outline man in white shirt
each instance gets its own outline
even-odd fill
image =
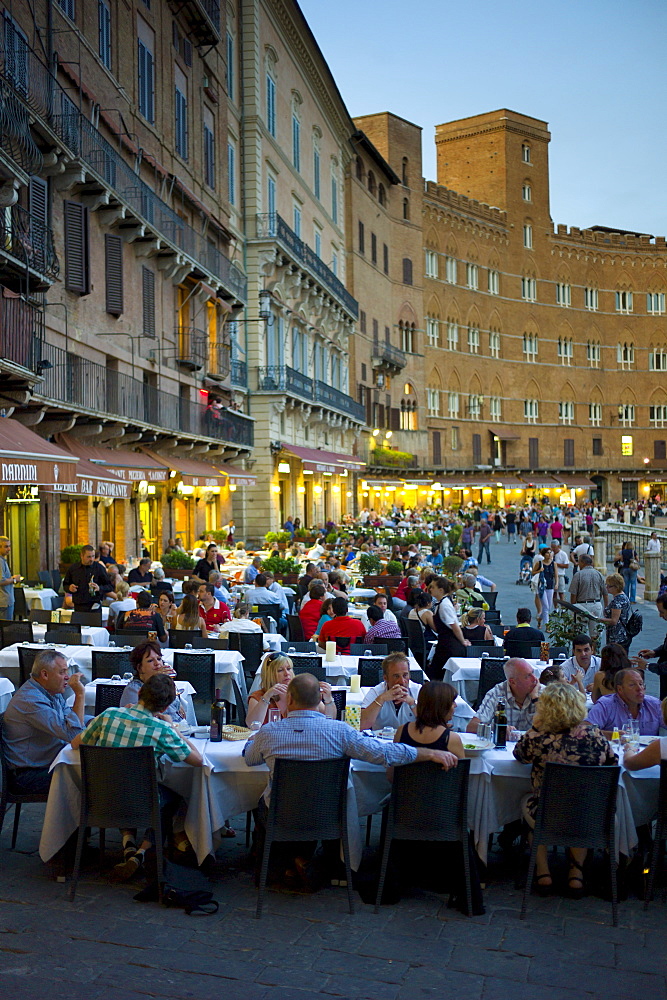
[[[563,550],[559,540],[552,540],[551,545],[553,553],[553,560],[558,569],[558,595],[564,597],[566,592],[566,581],[565,576],[570,564],[569,556]]]
[[[584,535],[582,541],[581,536],[576,536],[575,543],[579,540],[578,544],[573,547],[570,553],[570,559],[575,568],[575,573],[577,572],[579,559],[582,555],[594,556],[594,548],[590,543],[590,539],[588,535]]]
[[[277,596],[280,600],[281,606],[286,614],[289,610],[289,606],[284,589],[276,582],[272,572],[265,571],[264,575],[266,579],[266,589]]]
[[[589,635],[582,633],[573,638],[573,656],[563,662],[560,666],[567,681],[571,681],[577,673],[581,672],[584,685],[587,691],[592,690],[595,673],[600,669],[601,659],[593,654],[593,650]]]
[[[468,731],[476,731],[478,723],[493,724],[498,701],[503,701],[509,726],[520,731],[526,731],[531,728],[539,696],[542,688],[530,664],[524,658],[510,658],[504,665],[506,680],[488,691],[477,711],[476,716],[468,726]]]
[[[384,660],[382,666],[384,680],[379,684],[369,689],[362,702],[361,729],[379,730],[386,727],[396,729],[415,719],[416,705],[421,685],[410,680],[410,663],[403,653],[390,653]],[[474,715],[472,708],[462,699],[457,697],[451,727],[456,731],[465,731],[468,724]]]
[[[646,553],[661,553],[661,543],[657,536],[656,532],[652,530],[650,537],[648,541],[645,549]]]
[[[384,595],[378,594],[371,603],[383,611],[383,619],[398,625],[397,620],[393,612],[388,609],[387,604],[387,597]],[[361,621],[367,631],[370,627],[367,614],[365,612],[361,619]]]

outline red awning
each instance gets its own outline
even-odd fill
[[[220,471],[229,477],[229,485],[255,485],[256,479],[254,475],[247,471],[231,465],[225,464],[219,466]]]
[[[97,466],[85,459],[79,458],[77,462],[77,484],[55,484],[52,488],[54,492],[70,495],[104,497],[110,497],[114,499],[129,499],[131,495],[131,484],[122,480],[111,472],[106,472],[102,467]]]
[[[591,489],[596,488],[594,483],[588,478],[582,475],[563,475],[556,477],[556,480],[559,485],[568,489],[573,488],[578,488]]]
[[[301,460],[304,471],[335,474],[349,471],[358,471],[365,467],[365,462],[357,457],[343,454],[324,451],[320,449],[306,448],[289,444],[282,447],[285,452]]]
[[[96,465],[105,467],[105,472],[109,472],[126,482],[133,483],[143,481],[164,483],[169,477],[168,466],[145,454],[124,450],[116,450],[85,443],[64,433],[58,436],[58,441],[74,455],[83,458]]]
[[[167,458],[155,453],[149,449],[142,449],[145,454],[170,470],[181,473],[181,482],[186,485],[198,487],[213,487],[220,486],[225,474],[208,463],[185,457],[179,457]]]
[[[33,431],[16,420],[5,418],[0,420],[0,486],[29,485],[50,486],[77,483],[77,458],[73,455],[46,440]]]
[[[557,486],[562,486],[562,481],[558,481],[551,475],[544,473],[536,473],[533,475],[523,477],[525,485],[531,487],[551,489]]]

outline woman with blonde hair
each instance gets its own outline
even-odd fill
[[[287,688],[294,675],[292,659],[285,654],[278,652],[267,653],[262,662],[260,688],[249,695],[246,719],[248,725],[255,722],[266,723],[269,707],[278,708],[282,719],[287,716]],[[323,699],[318,707],[319,711],[331,718],[336,718],[336,708],[331,691],[331,686],[325,682],[320,682],[320,689]]]
[[[464,614],[461,619],[461,627],[464,637],[470,640],[473,645],[480,642],[493,642],[493,634],[485,622],[485,611],[481,608],[469,608]]]
[[[204,617],[200,613],[199,604],[196,597],[192,594],[185,594],[174,618],[173,628],[176,630],[188,630],[192,631],[200,629],[203,638],[207,638],[208,634]]]
[[[523,815],[530,827],[534,828],[541,787],[546,763],[551,762],[583,766],[612,766],[616,764],[616,758],[608,742],[594,726],[584,720],[587,712],[585,696],[570,684],[555,682],[547,685],[540,694],[531,729],[521,737],[514,750],[514,757],[521,762],[532,764],[531,777],[532,791],[522,802]],[[568,848],[569,865],[567,895],[580,899],[583,894],[583,865],[586,855],[586,848]],[[538,845],[535,877],[539,895],[551,894],[553,885],[548,865],[547,845]]]
[[[606,640],[608,644],[617,643],[621,645],[629,652],[631,637],[626,630],[626,626],[631,614],[631,605],[628,596],[624,593],[625,581],[619,573],[614,573],[607,576],[605,580],[608,594],[611,598],[604,610],[602,618],[592,620],[600,622],[606,626]]]

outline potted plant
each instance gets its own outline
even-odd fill
[[[450,555],[444,558],[442,564],[442,573],[450,577],[455,575],[459,570],[463,563],[463,560],[457,556]]]
[[[403,565],[400,561],[396,560],[390,560],[386,566],[386,571],[387,575],[392,576],[401,576],[403,572]]]
[[[379,575],[381,568],[380,558],[369,553],[362,553],[359,558],[359,571],[362,576],[368,576]]]
[[[262,562],[262,570],[272,572],[276,578],[282,582],[283,578],[290,575],[299,574],[301,570],[301,565],[298,560],[290,558],[282,558],[278,556],[272,556]]]
[[[175,578],[182,579],[190,571],[194,568],[195,563],[194,559],[185,552],[180,550],[175,550],[164,554],[160,557],[160,561],[164,570],[170,575]]]
[[[567,609],[563,608],[551,613],[545,629],[550,643],[557,647],[565,647],[570,648],[574,637],[583,631],[588,632],[589,619],[577,616]],[[596,623],[597,635],[595,641],[596,647],[599,648],[599,638],[605,627],[601,623]]]
[[[83,546],[82,544],[73,544],[66,547],[61,551],[59,569],[60,573],[63,574],[69,569],[71,565],[79,563],[81,550]]]

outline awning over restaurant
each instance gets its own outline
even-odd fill
[[[544,473],[536,473],[533,475],[528,475],[524,476],[524,485],[532,487],[551,489],[559,485],[562,485],[562,481],[558,481],[551,475]]]
[[[63,483],[54,484],[52,488],[53,492],[71,495],[83,496],[110,497],[114,499],[129,499],[131,495],[131,484],[121,479],[112,472],[108,472],[102,468],[85,459],[80,458],[77,462],[76,469],[77,484]]]
[[[170,470],[181,473],[181,480],[183,484],[198,487],[216,487],[222,484],[225,474],[207,462],[199,461],[186,457],[179,457],[167,458],[159,455],[148,449],[142,449],[145,454]]]
[[[1,418],[0,423],[0,486],[23,485],[53,486],[59,484],[77,484],[77,458],[60,447],[45,440],[29,428],[10,418]]]
[[[559,485],[569,489],[574,488],[578,488],[591,489],[595,488],[595,484],[585,476],[581,475],[564,475],[555,477],[556,481]]]
[[[509,474],[495,472],[490,475],[490,485],[500,488],[509,489],[525,489],[526,484],[516,476]]]
[[[105,471],[112,473],[126,482],[135,483],[143,480],[154,483],[166,482],[169,478],[169,471],[167,465],[148,455],[127,450],[115,450],[85,443],[66,434],[60,434],[57,440],[74,455],[87,460],[95,465],[105,466]]]
[[[343,454],[324,451],[320,449],[311,449],[289,444],[283,446],[283,451],[301,460],[304,472],[316,472],[332,474],[350,471],[359,471],[365,467],[365,462],[357,457]]]
[[[219,465],[219,470],[229,477],[229,485],[253,485],[257,482],[255,476],[245,470],[239,468],[228,464]]]

